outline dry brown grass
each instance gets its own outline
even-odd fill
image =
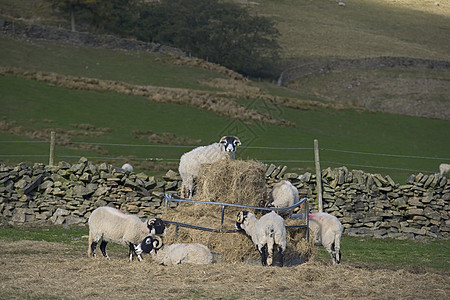
[[[1,241],[0,246],[0,299],[102,299],[106,297],[114,299],[197,299],[201,298],[214,299],[386,299],[448,299],[450,292],[450,279],[448,275],[435,273],[415,273],[400,269],[379,269],[351,266],[344,263],[336,266],[312,262],[290,267],[265,267],[243,263],[219,263],[205,266],[181,265],[167,267],[158,265],[148,256],[144,256],[144,261],[128,263],[126,247],[121,248],[120,254],[110,253],[111,260],[87,258],[85,248],[78,245],[64,245],[55,243],[31,241],[7,242]]]

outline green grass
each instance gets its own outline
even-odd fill
[[[395,268],[395,267],[415,269],[429,269],[450,272],[450,241],[446,240],[425,239],[423,240],[411,240],[379,239],[352,237],[344,235],[341,241],[342,263],[370,265],[381,267]],[[319,247],[317,260],[326,262],[331,260],[330,256],[323,247]]]
[[[112,130],[99,137],[75,136],[72,141],[81,142],[144,145],[149,144],[132,136],[132,130],[151,130],[158,133],[166,132],[201,140],[203,144],[213,143],[218,136],[234,134],[241,138],[244,146],[236,152],[239,159],[256,159],[277,164],[286,164],[293,170],[302,171],[313,168],[313,140],[318,138],[321,151],[321,168],[346,166],[350,169],[359,169],[388,175],[402,184],[414,170],[435,172],[441,160],[364,155],[326,150],[330,149],[385,154],[448,158],[449,140],[444,138],[450,131],[449,121],[349,110],[334,110],[318,109],[311,111],[304,111],[275,106],[251,100],[244,101],[248,106],[297,123],[297,128],[290,128],[243,122],[217,116],[213,113],[185,106],[151,102],[146,98],[106,92],[91,92],[65,89],[13,76],[0,76],[1,104],[2,109],[0,116],[27,128],[54,128],[68,130],[73,129],[72,124],[88,123],[100,128],[108,128]],[[109,157],[161,158],[176,160],[189,148],[165,148],[103,146],[109,153],[101,155],[95,152],[56,147],[56,160],[77,161],[63,156]],[[49,147],[47,143],[1,143],[1,155],[17,154],[22,155],[47,155]],[[274,150],[245,148],[257,146],[308,148],[307,150]],[[3,132],[0,136],[0,141],[31,140]],[[3,156],[1,160],[13,162],[28,160],[24,158],[13,159]],[[33,161],[48,162],[48,157],[42,156]]]
[[[45,228],[28,228],[6,227],[0,227],[0,239],[10,242],[14,241],[23,240],[39,241],[54,242],[65,244],[70,244],[81,240],[83,236],[88,235],[88,231],[87,227],[71,227],[70,229],[66,229],[61,226],[52,226]]]
[[[214,77],[222,78],[226,76],[211,71],[194,67],[173,65],[163,62],[174,59],[164,54],[129,51],[113,50],[85,47],[79,47],[48,41],[36,41],[32,43],[24,41],[18,41],[0,36],[0,47],[2,51],[0,58],[0,66],[22,68],[26,70],[36,70],[46,72],[52,72],[60,74],[119,81],[141,85],[149,85],[180,88],[206,90],[214,90],[209,87],[202,86],[197,82]]]

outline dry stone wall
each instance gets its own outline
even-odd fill
[[[47,225],[51,224],[66,225],[85,224],[92,211],[99,206],[113,206],[130,213],[143,217],[161,215],[163,205],[164,193],[177,193],[181,184],[181,177],[175,172],[170,170],[161,178],[147,175],[143,173],[129,173],[120,168],[105,164],[96,165],[82,157],[79,162],[74,164],[62,162],[52,167],[41,164],[8,166],[0,163],[0,225],[25,226]],[[423,238],[427,237],[450,239],[450,189],[449,180],[439,174],[426,175],[422,174],[413,175],[402,185],[396,184],[390,177],[365,173],[359,170],[350,170],[343,167],[334,169],[329,168],[322,171],[323,201],[323,210],[337,216],[343,224],[346,234],[382,238],[386,237],[399,238]],[[311,200],[313,212],[317,210],[316,176],[308,172],[304,174],[286,173],[288,167],[269,165],[266,172],[266,183],[271,186],[283,178],[291,181],[298,189],[301,197],[306,197]]]

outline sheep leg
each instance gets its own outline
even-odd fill
[[[137,257],[139,261],[142,261],[142,259],[141,255],[136,253],[135,245],[132,243],[127,244],[129,245],[129,259],[130,263],[132,261],[133,253]]]
[[[283,267],[284,263],[283,250],[281,246],[279,246],[278,249],[279,265],[281,267]]]
[[[325,248],[330,255],[332,259],[332,263],[335,264],[336,264],[336,256],[334,252],[334,244],[332,244],[328,246],[325,246]]]
[[[258,249],[260,253],[261,257],[261,262],[263,266],[266,266],[267,264],[267,252],[266,254],[267,248],[267,244],[265,245],[259,249]]]
[[[96,257],[96,250],[97,242],[92,242],[90,245],[91,252],[93,257]]]
[[[109,257],[106,252],[106,248],[107,242],[102,240],[101,245],[100,243],[100,248],[102,253],[105,258],[109,259]]]

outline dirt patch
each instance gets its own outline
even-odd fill
[[[450,279],[448,275],[433,273],[415,273],[400,269],[373,269],[348,265],[344,262],[337,266],[313,262],[291,267],[265,267],[243,263],[218,263],[206,266],[181,265],[166,267],[155,264],[149,256],[145,256],[143,262],[134,261],[128,264],[127,257],[127,250],[124,246],[116,253],[110,253],[111,260],[87,258],[85,248],[78,245],[63,245],[55,243],[25,241],[17,242],[1,242],[0,254],[0,298],[79,299],[98,299],[108,297],[119,299],[134,298],[197,299],[201,298],[216,299],[302,299],[306,298],[327,299],[448,299],[450,292]],[[25,253],[19,251],[23,248],[29,248],[33,250]],[[74,247],[75,251],[65,252]]]

